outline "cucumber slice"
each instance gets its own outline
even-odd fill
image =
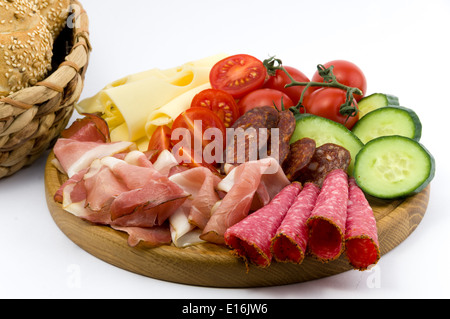
[[[347,149],[351,155],[351,162],[348,169],[348,173],[352,176],[356,155],[364,145],[355,134],[354,134],[343,125],[325,118],[309,114],[296,115],[296,127],[290,141],[292,143],[302,138],[307,137],[315,140],[317,148],[318,147],[326,143],[333,143],[341,146]]]
[[[387,106],[399,106],[399,100],[396,96],[388,94],[379,93],[375,93],[361,99],[358,103],[359,113],[360,119],[368,113],[376,109]]]
[[[420,140],[422,130],[422,126],[418,116],[413,110],[402,107],[393,107],[389,106],[387,107],[383,107],[370,112],[355,124],[352,130],[353,132],[364,144],[373,139],[382,136],[395,135],[399,135],[408,137],[418,141]]]
[[[435,161],[432,155],[419,143],[407,137],[401,136],[383,136],[375,139],[367,143],[358,154],[355,161],[354,174],[357,183],[364,192],[373,196],[380,198],[389,199],[408,196],[420,192],[430,183],[434,176],[435,172]]]

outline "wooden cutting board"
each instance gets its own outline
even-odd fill
[[[250,287],[282,285],[307,281],[337,274],[351,269],[344,255],[334,261],[324,264],[310,257],[306,257],[301,265],[273,262],[269,268],[259,268],[250,264],[248,272],[243,261],[231,255],[229,250],[225,247],[207,243],[184,248],[178,248],[168,245],[155,248],[147,247],[141,244],[133,248],[127,245],[127,235],[122,232],[116,231],[106,226],[98,226],[82,220],[63,210],[60,204],[54,202],[53,197],[59,187],[66,178],[50,163],[55,154],[51,153],[47,161],[45,169],[45,183],[46,197],[49,210],[55,222],[65,235],[85,251],[106,262],[126,270],[149,277],[172,282],[201,286],[220,287]],[[384,255],[405,240],[416,228],[425,214],[428,203],[430,191],[430,185],[425,190],[414,196],[405,199],[388,201],[370,198],[369,201],[374,211],[377,223],[381,254]]]

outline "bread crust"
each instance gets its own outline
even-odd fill
[[[49,26],[50,31],[54,40],[56,39],[64,27],[65,27],[67,18],[69,14],[70,0],[29,0],[34,3],[40,12],[43,17],[47,19]]]
[[[34,85],[38,82],[44,79],[51,70],[53,39],[47,21],[29,1],[23,0],[0,0],[0,98],[6,96],[30,86]]]

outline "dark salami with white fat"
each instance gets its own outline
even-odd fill
[[[290,141],[295,129],[296,123],[295,117],[290,110],[287,110],[279,112],[279,117],[277,127],[279,130],[279,142],[278,153],[275,157],[277,159],[281,167],[286,160],[290,152]]]
[[[347,215],[348,189],[348,178],[347,174],[344,170],[339,169],[329,172],[325,179],[320,193],[317,199],[316,205],[311,214],[307,222],[309,233],[309,250],[314,257],[323,262],[326,262],[337,259],[344,250],[344,239]]]
[[[231,164],[241,164],[250,160],[255,160],[259,159],[259,152],[266,154],[268,153],[259,150],[268,149],[267,143],[270,138],[270,130],[277,127],[278,121],[278,111],[273,107],[265,106],[251,109],[236,120],[232,127],[233,130],[227,130],[227,145],[225,154],[225,162]],[[233,135],[228,136],[229,132],[233,134]],[[243,138],[239,138],[241,133]],[[243,147],[244,152],[240,152]]]
[[[354,178],[349,178],[349,196],[347,208],[347,214],[345,240],[346,246],[346,253],[350,263],[355,269],[364,270],[378,262],[380,255],[376,221],[374,216],[373,211],[363,193],[356,183]]]
[[[302,171],[311,161],[315,152],[316,148],[316,144],[314,140],[309,138],[303,138],[296,141],[290,145],[290,150],[289,154],[287,158],[283,164],[283,169],[288,179],[292,182],[298,179]]]
[[[249,215],[244,219],[238,223],[227,229],[224,235],[225,242],[233,251],[236,255],[243,258],[246,262],[250,262],[261,267],[266,267],[271,264],[272,256],[270,249],[271,238],[272,239],[289,209],[302,188],[301,184],[297,183],[292,183],[285,187],[274,197],[270,203],[253,213]]]
[[[349,151],[343,147],[332,143],[326,143],[315,149],[315,152],[307,166],[302,169],[298,174],[297,180],[302,183],[311,182],[316,183],[320,188],[326,176],[333,170],[339,169],[347,171],[349,165],[351,160],[351,156]]]
[[[303,188],[288,211],[275,236],[272,240],[271,249],[272,254],[275,260],[283,262],[290,262],[300,264],[303,260],[306,254],[308,238],[308,230],[306,222],[310,216],[312,211],[315,206],[318,195],[320,191],[317,185],[308,182]]]

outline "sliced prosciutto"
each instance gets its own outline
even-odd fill
[[[138,238],[153,238],[154,232],[149,228],[162,226],[165,222],[184,202],[190,194],[185,191],[156,170],[149,161],[145,164],[146,155],[135,150],[121,159],[109,156],[94,160],[88,168],[79,172],[62,185],[58,193],[58,199],[62,196],[63,208],[76,216],[94,223],[107,225],[127,232],[133,236],[129,241],[134,244]],[[138,233],[136,227],[145,228]],[[165,237],[164,242],[167,242],[167,237]],[[170,239],[170,230],[168,234]]]
[[[207,167],[195,167],[170,176],[169,180],[173,182],[185,190],[190,196],[188,200],[190,204],[188,219],[190,223],[202,229],[205,227],[211,216],[211,212],[213,207],[220,199],[216,190],[222,179],[217,175],[213,173]]]
[[[225,243],[231,248],[235,254],[254,264],[261,267],[266,267],[271,264],[272,256],[270,248],[271,240],[275,234],[285,216],[301,189],[301,184],[297,183],[293,183],[284,188],[265,206],[231,227],[224,234]]]
[[[99,142],[110,142],[110,138],[109,129],[107,124],[105,120],[101,117],[94,114],[83,114],[86,115],[82,118],[77,119],[72,123],[70,127],[66,129],[61,132],[61,137],[80,141]]]
[[[79,141],[74,139],[69,139],[61,138],[57,140],[53,149],[55,156],[69,178],[71,177],[81,170],[87,168],[95,159],[99,159],[107,156],[111,156],[117,153],[128,151],[136,148],[135,144],[131,142],[117,142],[111,143]]]
[[[232,169],[230,173],[218,184],[218,189],[227,193],[217,206],[205,227],[200,238],[206,241],[219,244],[225,244],[224,235],[226,230],[243,219],[248,215],[254,201],[255,193],[263,188],[269,199],[270,195],[274,195],[280,191],[290,183],[278,163],[274,158],[269,157],[261,160],[246,162]],[[261,182],[262,178],[267,181],[270,180],[270,186],[262,185]]]
[[[274,259],[280,262],[290,262],[300,264],[304,259],[306,254],[308,239],[308,234],[307,221],[311,214],[311,213],[315,206],[320,189],[315,183],[306,183],[301,191],[288,211],[286,215],[272,240],[271,249]]]
[[[170,244],[171,242],[170,229],[166,226],[157,226],[149,228],[139,227],[123,227],[112,225],[112,228],[121,231],[125,232],[129,235],[128,238],[128,244],[131,248],[137,246],[140,242],[144,242],[146,246],[151,246],[151,247]]]
[[[379,261],[380,254],[376,222],[373,211],[368,202],[363,192],[357,185],[354,178],[349,178],[349,196],[347,210],[347,215],[345,239],[346,243],[346,253],[350,263],[355,269],[362,270],[366,270],[369,266],[374,265]]]
[[[309,230],[309,249],[313,256],[322,262],[326,262],[337,259],[343,251],[345,246],[344,241],[347,213],[348,189],[348,177],[346,171],[339,169],[331,171],[325,178],[320,194],[317,199],[316,205],[311,214],[307,222]]]

